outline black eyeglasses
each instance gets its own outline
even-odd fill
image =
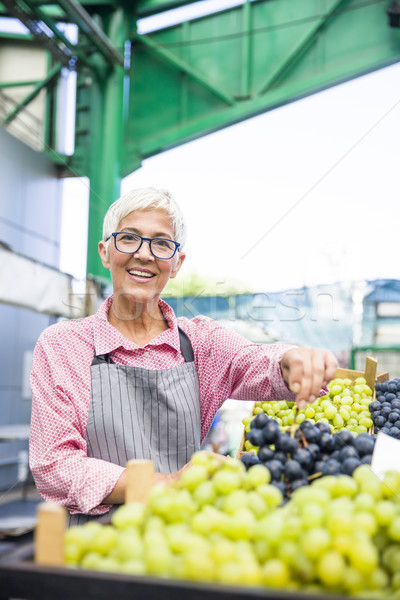
[[[160,259],[170,259],[174,256],[180,245],[180,244],[170,239],[158,238],[146,238],[136,234],[124,232],[115,232],[110,235],[114,238],[115,249],[120,252],[131,254],[138,252],[144,241],[149,242],[150,251],[153,256]]]

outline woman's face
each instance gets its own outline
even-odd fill
[[[175,278],[185,258],[185,254],[176,252],[173,258],[165,260],[156,258],[151,254],[148,242],[143,242],[138,252],[131,254],[122,253],[116,250],[113,238],[109,241],[108,254],[106,250],[106,244],[102,240],[99,244],[99,251],[104,267],[110,269],[113,285],[114,295],[123,295],[136,302],[143,303],[148,303],[154,300],[158,301],[161,293],[170,278]],[[148,238],[162,237],[174,240],[171,222],[166,212],[162,210],[146,209],[148,210],[136,210],[127,215],[118,225],[118,232],[126,231],[138,234],[143,237]]]

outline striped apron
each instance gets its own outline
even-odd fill
[[[178,327],[181,352],[185,360],[184,364],[172,368],[151,370],[139,367],[115,364],[108,354],[94,356],[91,366],[91,396],[86,431],[87,455],[125,467],[128,460],[133,458],[153,460],[156,472],[169,473],[177,471],[189,461],[193,453],[200,449],[200,389],[198,376],[195,366],[193,349],[189,338],[185,332]],[[83,524],[100,516],[79,513],[70,515],[69,525]],[[107,518],[119,507],[115,504],[107,514]]]

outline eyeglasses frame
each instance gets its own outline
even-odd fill
[[[130,254],[134,254],[138,252],[142,246],[143,242],[145,241],[149,242],[149,248],[151,253],[156,259],[163,260],[168,260],[172,259],[175,255],[177,251],[180,252],[179,248],[181,244],[176,242],[173,240],[166,238],[162,238],[158,237],[154,238],[149,238],[143,237],[138,234],[129,232],[114,232],[105,240],[108,241],[112,236],[114,239],[114,245],[116,250],[121,253]],[[138,248],[133,252],[128,252],[119,250],[116,243],[116,236],[119,234],[123,234],[134,235],[141,239],[141,242]],[[153,252],[151,246],[151,242],[155,240],[162,240],[166,241],[171,242],[175,245],[175,249],[171,257],[165,258],[157,256]]]

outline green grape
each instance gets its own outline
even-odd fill
[[[114,546],[112,550],[112,555],[120,562],[125,562],[129,560],[135,560],[141,558],[144,551],[143,542],[139,534],[136,530],[126,530],[119,532]]]
[[[248,470],[245,476],[244,483],[245,489],[250,490],[262,485],[270,483],[271,477],[269,470],[262,465],[252,465]]]
[[[206,467],[209,473],[213,473],[218,467],[220,463],[219,459],[215,455],[205,452],[201,451],[197,451],[192,455],[191,460],[192,466],[201,466]],[[249,425],[253,417],[249,417],[243,419],[242,423],[245,425]]]
[[[344,420],[342,416],[340,414],[336,413],[333,418],[333,424],[336,429],[342,429],[344,425]],[[372,420],[371,423],[372,425]]]
[[[399,542],[400,540],[400,513],[399,515],[395,517],[389,525],[387,529],[387,533],[390,539]]]
[[[318,561],[316,569],[318,577],[323,584],[329,588],[337,585],[342,581],[346,566],[343,556],[336,550],[330,550],[325,552]]]
[[[229,514],[235,513],[238,509],[243,508],[248,506],[248,495],[246,491],[242,489],[236,489],[228,495],[223,497],[223,502],[222,506],[223,510]]]
[[[105,556],[116,546],[118,535],[116,531],[112,526],[108,525],[100,528],[94,535],[90,542],[89,547],[89,551],[97,552],[102,555]]]
[[[203,511],[196,513],[193,517],[191,521],[191,527],[194,532],[204,535],[209,535],[213,530],[213,522],[208,518],[207,514]]]
[[[161,517],[151,514],[149,514],[142,527],[145,532],[152,532],[154,531],[159,532],[163,532],[164,530],[165,525],[163,520]]]
[[[189,579],[194,579],[200,581],[213,581],[216,577],[217,572],[214,561],[211,558],[208,553],[199,553],[193,549],[183,555],[183,571],[185,576]]]
[[[262,539],[266,541],[271,545],[278,544],[282,533],[284,522],[284,518],[280,511],[273,511],[267,515],[257,522],[257,526],[254,533],[256,539]]]
[[[211,544],[210,555],[213,560],[218,565],[228,562],[235,561],[237,558],[236,546],[234,542],[224,537]]]
[[[350,411],[352,409],[350,408],[353,403],[353,397],[350,395],[344,395],[343,397],[342,395],[339,401],[340,403],[343,407],[347,406]]]
[[[91,570],[101,570],[102,556],[99,552],[89,551],[83,558],[80,564],[81,568]]]
[[[387,498],[400,497],[400,472],[395,471],[387,471],[384,475],[382,487],[383,498]]]
[[[326,525],[328,529],[332,535],[339,534],[347,534],[353,531],[354,526],[353,515],[352,511],[330,511],[327,517]]]
[[[300,507],[304,504],[314,502],[324,507],[329,503],[330,499],[330,495],[328,491],[319,486],[312,485],[314,486],[302,487],[295,490],[291,497],[291,501],[296,505]]]
[[[332,420],[337,414],[337,409],[335,406],[331,405],[330,405],[326,407],[324,411],[324,415],[328,420]]]
[[[253,512],[247,508],[241,508],[232,515],[226,517],[224,530],[223,533],[229,538],[234,540],[249,539],[253,539],[256,530],[257,522]]]
[[[317,559],[320,556],[330,547],[332,537],[328,530],[323,527],[314,527],[304,532],[300,540],[300,546],[304,554],[308,559],[313,560]]]
[[[387,500],[382,500],[377,502],[375,506],[375,514],[377,521],[378,525],[383,526],[388,526],[393,520],[397,512],[396,507],[391,501]]]
[[[254,514],[258,518],[262,517],[269,512],[269,507],[266,500],[256,491],[249,491],[247,495],[247,499],[248,507]]]
[[[146,566],[144,561],[139,558],[135,558],[137,559],[132,559],[125,562],[120,566],[119,572],[129,575],[144,575],[146,572]]]
[[[240,571],[240,562],[231,561],[227,561],[220,564],[217,569],[216,579],[220,583],[232,585],[239,585],[241,576]]]
[[[120,564],[117,560],[109,556],[102,556],[99,561],[99,564],[97,569],[95,570],[110,572],[116,572],[116,573],[120,572],[121,565]]]
[[[166,538],[170,549],[176,553],[180,553],[184,550],[186,542],[186,538],[190,530],[189,524],[183,523],[174,523],[167,526],[165,530],[166,534]]]
[[[367,585],[369,589],[376,590],[381,590],[387,587],[388,583],[389,583],[389,579],[388,575],[382,568],[378,567],[379,568],[374,569],[370,575],[368,579]]]
[[[334,476],[331,492],[332,497],[347,496],[353,497],[358,491],[358,486],[352,477],[345,475]]]
[[[65,545],[68,549],[69,557],[72,560],[78,559],[89,549],[92,539],[101,528],[99,523],[89,523],[84,526],[73,526],[68,529],[65,534],[64,541]]]
[[[350,561],[352,566],[364,575],[368,575],[373,570],[377,568],[379,563],[379,556],[376,547],[371,542],[367,543],[367,540],[359,541],[361,540],[355,540],[349,552]]]
[[[192,491],[203,482],[207,481],[209,473],[207,467],[203,465],[197,465],[195,464],[190,467],[184,470],[179,480],[180,487],[183,487],[190,491]]]
[[[357,594],[363,589],[365,578],[358,570],[350,566],[346,566],[343,573],[342,580],[343,586],[345,591],[353,595]]]
[[[339,409],[339,414],[342,418],[344,422],[344,423],[350,420],[350,414],[351,410],[349,406],[345,405]]]
[[[297,576],[301,582],[311,582],[314,577],[314,562],[307,558],[304,554],[298,553],[295,559],[295,562],[293,566]]]
[[[394,573],[391,584],[393,590],[398,591],[400,590],[400,572]]]
[[[200,507],[206,504],[213,504],[217,496],[217,493],[214,485],[212,481],[207,480],[197,486],[192,495],[193,499],[197,504]]]
[[[114,526],[118,529],[122,530],[131,527],[139,526],[143,523],[145,516],[146,509],[144,505],[139,503],[128,503],[130,504],[125,504],[119,507],[111,517],[111,521]]]
[[[260,566],[256,560],[245,560],[239,562],[239,583],[242,585],[257,586],[262,583],[262,574]]]
[[[375,506],[375,501],[374,497],[370,494],[365,492],[361,492],[356,494],[354,498],[354,506],[355,510],[370,511],[374,510]]]
[[[228,494],[235,490],[240,488],[242,484],[243,478],[242,474],[233,471],[225,470],[218,470],[214,475],[212,480],[215,488],[218,493],[224,494]]]
[[[146,570],[149,574],[156,575],[168,575],[171,569],[172,565],[172,553],[167,545],[152,545],[146,549],[144,559],[146,566]]]
[[[262,568],[262,580],[265,585],[269,587],[286,587],[290,580],[290,572],[288,566],[282,560],[274,558],[266,561]]]
[[[375,516],[372,512],[361,511],[357,511],[354,515],[354,524],[355,528],[365,531],[372,536],[376,534],[378,529],[378,525]]]
[[[282,535],[283,539],[288,540],[297,540],[300,536],[303,530],[303,526],[302,521],[299,515],[295,514],[289,514],[284,518],[282,530]]]
[[[283,562],[289,566],[294,565],[296,557],[299,550],[298,544],[291,540],[283,539],[280,544],[277,550],[277,557],[283,561]]]
[[[400,544],[390,543],[382,550],[382,563],[390,572],[394,574],[394,573],[398,572],[398,568],[400,563]]]
[[[338,532],[332,532],[331,530],[332,536],[332,548],[336,550],[343,555],[348,555],[353,542],[353,539],[351,533],[352,529],[349,527],[348,532],[344,533]]]
[[[314,527],[318,527],[322,525],[325,519],[325,508],[319,504],[312,502],[308,504],[303,504],[300,508],[302,523],[303,527],[308,528]]]

